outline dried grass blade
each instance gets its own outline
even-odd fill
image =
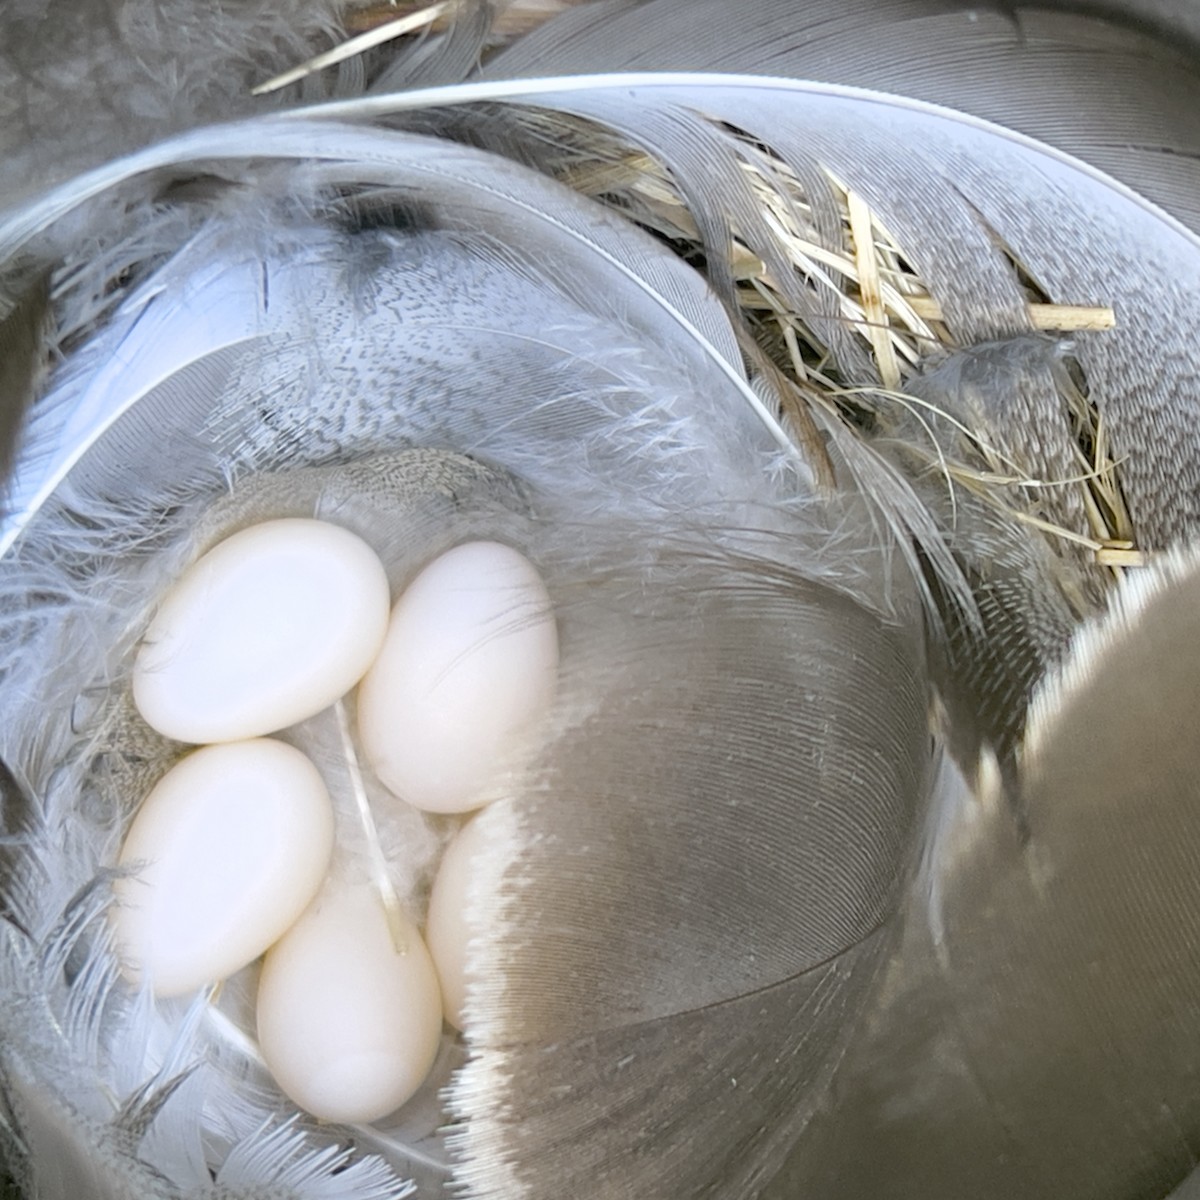
[[[253,88],[251,94],[256,96],[271,93],[314,73],[348,59],[386,42],[431,25],[449,12],[454,6],[455,0],[444,1],[370,29],[343,43],[292,68]]]
[[[865,332],[873,347],[884,388],[898,389],[901,379],[899,366],[892,340],[882,296],[882,288],[874,246],[874,235],[872,214],[864,198],[852,189],[847,192],[850,227],[858,273],[861,302],[867,322]]]
[[[1029,303],[1028,310],[1034,329],[1046,332],[1063,332],[1104,331],[1116,328],[1116,316],[1112,307],[1040,303]],[[907,302],[916,314],[925,320],[939,321],[944,319],[941,307],[935,299],[925,296],[908,296]]]
[[[1150,559],[1146,552],[1136,549],[1105,546],[1095,552],[1096,561],[1100,565],[1115,568],[1143,567],[1149,564]]]

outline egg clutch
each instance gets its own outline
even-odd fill
[[[417,1092],[435,1062],[445,1021],[461,1028],[467,983],[467,896],[481,835],[469,814],[483,803],[496,766],[553,705],[558,675],[558,632],[548,593],[535,566],[518,550],[496,541],[468,540],[429,560],[392,603],[387,574],[377,553],[359,535],[326,520],[287,518],[261,522],[228,536],[186,569],[158,606],[133,659],[132,696],[140,717],[156,732],[192,747],[153,786],[135,813],[121,845],[110,928],[124,975],[162,997],[179,996],[226,980],[263,956],[256,1001],[257,1042],[267,1067],[286,1096],[318,1119],[356,1124],[386,1117]],[[426,914],[410,912],[390,889],[383,861],[370,882],[348,880],[331,870],[342,833],[322,770],[303,750],[276,735],[331,708],[337,713],[351,773],[369,772],[396,804],[461,820],[437,868]],[[360,782],[358,817],[378,857],[371,805]]]

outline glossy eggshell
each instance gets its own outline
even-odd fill
[[[442,1029],[442,1005],[433,963],[416,927],[406,920],[402,931],[407,953],[396,953],[378,893],[366,887],[339,889],[332,886],[322,893],[300,920],[266,956],[260,980],[257,1005],[258,1037],[263,1056],[278,1085],[297,1105],[321,1120],[344,1123],[369,1123],[397,1109],[420,1088],[435,1061]]]
[[[480,792],[517,735],[545,713],[553,701],[557,682],[558,636],[550,599],[537,569],[516,550],[495,542],[472,542],[457,547],[430,563],[402,594],[393,611],[382,650],[360,685],[358,704],[359,732],[365,755],[381,781],[404,801],[431,812],[462,812],[478,806]]]
[[[202,748],[186,756],[157,783],[136,814],[122,847],[118,863],[134,872],[114,883],[113,933],[125,973],[136,982],[146,981],[161,997],[181,994],[230,975],[258,957],[299,917],[320,887],[330,861],[334,840],[334,814],[327,789],[316,767],[302,752],[275,740],[257,739]]]
[[[471,819],[456,835],[444,852],[431,891],[426,924],[426,940],[438,973],[446,1020],[460,1030],[464,1027],[464,1008],[468,985],[467,954],[468,943],[474,931],[467,920],[472,884],[478,873],[480,860],[489,844],[478,819]]]
[[[252,526],[225,539],[190,567],[161,604],[136,655],[132,681],[134,701],[146,722],[168,737],[197,744],[238,740],[273,732],[313,716],[350,690],[374,660],[387,630],[390,599],[385,569],[372,549],[354,533],[323,521],[285,518]]]

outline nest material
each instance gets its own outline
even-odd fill
[[[807,409],[812,405],[855,425],[882,403],[909,410],[924,428],[931,416],[949,420],[968,441],[971,454],[949,458],[931,430],[930,464],[942,473],[948,488],[963,487],[1049,539],[1083,549],[1111,580],[1147,561],[1146,549],[1137,544],[1103,418],[1088,396],[1086,381],[1074,363],[1055,380],[1071,430],[1078,471],[1071,477],[1039,478],[1022,469],[1010,456],[905,389],[907,384],[960,348],[941,307],[901,246],[860,193],[826,172],[841,209],[840,237],[834,246],[819,236],[801,180],[766,147],[757,147],[761,158],[742,164],[763,218],[793,270],[828,301],[865,352],[874,380],[846,378],[818,324],[794,305],[769,266],[735,229],[723,269],[733,276],[737,312],[787,384],[781,405],[811,456],[817,440]],[[569,151],[557,173],[560,180],[585,195],[618,207],[694,261],[705,258],[704,237],[669,171],[655,158],[586,123],[558,115],[546,119],[558,146]],[[346,0],[343,19],[348,39],[256,87],[256,94],[273,91],[386,44],[445,32],[466,10],[465,0]],[[1077,304],[1051,297],[1003,245],[1024,289],[1030,328],[1058,338],[1114,328],[1116,317],[1112,307]],[[503,46],[581,0],[506,0],[493,6],[489,46]],[[1066,506],[1086,513],[1086,529],[1047,515],[1028,496],[1043,489],[1070,489],[1076,498]],[[589,160],[584,144],[600,151]]]
[[[431,4],[398,2],[394,0],[349,0],[342,18],[348,39],[258,85],[253,91],[256,96],[279,90],[332,66],[391,42],[446,32],[467,6],[463,0],[440,0]],[[581,0],[503,0],[490,19],[489,42],[493,45],[502,45],[535,29],[549,19]]]
[[[923,426],[936,417],[949,422],[968,440],[974,456],[951,460],[935,447],[930,459],[950,487],[967,488],[1049,538],[1085,548],[1097,564],[1114,572],[1145,564],[1146,554],[1136,544],[1105,422],[1088,395],[1086,381],[1074,363],[1055,379],[1073,436],[1079,474],[1068,478],[1033,478],[1003,451],[905,388],[961,349],[939,305],[907,255],[861,194],[826,173],[841,210],[840,245],[823,245],[813,225],[811,205],[793,171],[774,158],[760,169],[744,166],[765,219],[799,278],[835,298],[838,315],[867,355],[877,383],[847,378],[839,369],[817,321],[796,309],[766,263],[734,232],[729,262],[735,280],[737,311],[803,401],[859,426],[883,404],[909,410]],[[613,161],[573,166],[560,174],[565,183],[604,202],[620,194],[622,208],[635,199],[637,220],[678,247],[684,257],[700,258],[704,244],[685,200],[660,162],[639,151],[625,151]],[[1080,332],[1103,332],[1117,324],[1113,308],[1054,302],[1010,254],[1027,297],[1029,321],[1034,330],[1063,339]],[[1054,489],[1074,489],[1088,517],[1087,533],[1038,516],[1018,494]]]

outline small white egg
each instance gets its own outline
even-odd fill
[[[260,979],[257,1006],[258,1038],[265,1062],[282,1090],[299,1106],[321,1120],[344,1123],[367,1123],[393,1112],[419,1089],[433,1065],[440,1043],[443,1010],[433,963],[417,929],[405,919],[401,924],[406,953],[396,951],[378,893],[367,887],[337,888],[327,887],[293,928],[267,954]]]
[[[113,884],[117,901],[112,918],[116,946],[126,974],[136,982],[146,981],[160,997],[177,995],[228,976],[256,959],[292,925],[316,894],[328,869],[334,842],[334,814],[328,791],[314,764],[297,749],[275,740],[257,739],[202,748],[181,759],[150,792],[130,826],[118,862],[136,871]]]
[[[139,649],[133,669],[133,699],[146,722],[166,736],[193,743],[239,740],[275,731],[313,716],[350,690],[375,658],[386,632],[391,598],[385,571],[375,552],[356,535],[335,525],[310,519],[281,519],[246,528],[220,543],[189,568],[160,606]]]
[[[460,1030],[464,1027],[463,1013],[468,983],[467,946],[473,931],[467,920],[469,890],[478,871],[479,858],[486,852],[488,841],[480,831],[478,818],[468,821],[445,850],[432,887],[427,914],[426,939],[440,982],[446,1020]]]
[[[557,681],[558,639],[549,597],[536,568],[516,550],[495,542],[474,542],[458,546],[430,563],[403,593],[393,611],[382,651],[360,685],[358,705],[359,733],[367,759],[382,782],[397,795],[420,809],[439,812],[463,812],[479,805],[478,793],[517,734],[546,712],[553,701]]]

